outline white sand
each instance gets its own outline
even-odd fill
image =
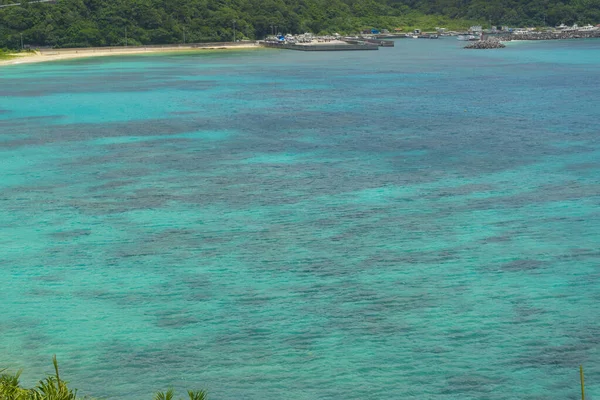
[[[7,65],[26,64],[71,59],[95,57],[119,55],[160,53],[175,52],[191,52],[207,50],[224,49],[237,49],[258,48],[257,44],[252,42],[232,45],[222,44],[224,45],[214,44],[200,47],[194,46],[152,47],[130,47],[108,48],[104,49],[100,48],[86,49],[49,49],[32,53],[16,53],[13,58],[5,60],[0,60],[0,66]]]

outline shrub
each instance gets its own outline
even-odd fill
[[[29,389],[21,387],[19,379],[22,371],[18,371],[13,374],[7,373],[6,370],[0,370],[0,400],[78,400],[77,391],[69,388],[67,382],[60,378],[58,364],[56,356],[53,356],[53,362],[55,374],[40,380],[36,387]],[[208,400],[207,392],[202,389],[197,391],[188,391],[189,400]],[[174,400],[175,393],[173,389],[170,389],[165,392],[157,392],[154,397],[154,400]]]

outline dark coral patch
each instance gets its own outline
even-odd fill
[[[91,230],[87,229],[77,229],[73,230],[60,231],[54,232],[49,234],[53,239],[60,240],[71,240],[79,237],[83,237],[88,236],[91,234]]]
[[[545,267],[547,263],[542,261],[530,259],[521,259],[506,263],[500,266],[500,270],[507,272],[514,272],[529,271],[533,271]]]

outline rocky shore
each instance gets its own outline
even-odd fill
[[[465,49],[495,49],[507,47],[498,39],[496,38],[489,38],[489,39],[472,42],[465,46]]]
[[[530,32],[523,34],[508,33],[495,36],[494,38],[502,41],[525,40],[561,40],[568,39],[591,38],[600,38],[600,30],[595,30],[593,31],[572,31],[550,32]]]

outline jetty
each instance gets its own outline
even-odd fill
[[[291,43],[279,42],[263,41],[258,43],[263,47],[302,51],[349,51],[372,50],[379,50],[379,45],[366,42],[366,41],[354,43],[349,43],[344,41],[340,41],[320,43]]]
[[[381,47],[394,47],[395,43],[391,40],[387,40],[375,39],[366,38],[364,39],[343,39],[343,41],[349,44],[355,45],[356,44],[360,44],[363,42],[367,44],[373,45]]]

